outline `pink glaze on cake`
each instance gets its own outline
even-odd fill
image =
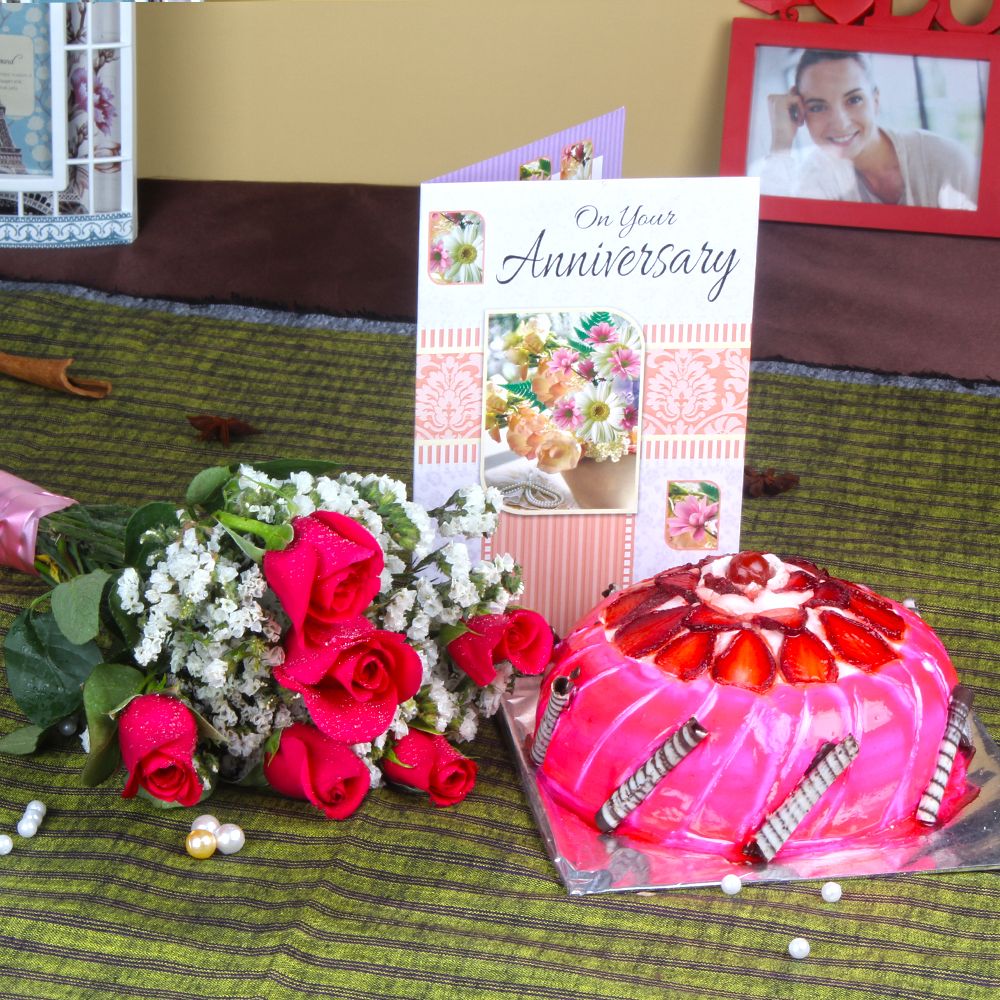
[[[579,670],[570,703],[559,719],[539,777],[556,800],[590,822],[611,794],[692,716],[709,734],[619,826],[623,832],[681,850],[736,856],[797,785],[823,744],[855,735],[860,753],[798,826],[782,853],[832,849],[886,829],[913,830],[916,807],[933,774],[957,675],[940,641],[917,615],[861,586],[833,579],[807,562],[785,563],[773,555],[740,554],[669,571],[611,596],[592,611],[558,647],[553,667],[543,686],[537,716],[541,719],[553,680]],[[966,799],[965,759],[958,755],[945,802],[950,808]]]

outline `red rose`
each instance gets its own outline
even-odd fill
[[[427,792],[435,806],[442,807],[453,805],[463,800],[474,787],[477,771],[477,765],[454,749],[443,736],[433,735],[417,730],[412,730],[396,743],[393,750],[401,764],[384,757],[380,764],[386,778],[401,785]]]
[[[495,651],[502,637],[504,626],[504,614],[495,614],[474,617],[465,623],[469,630],[447,644],[447,650],[455,664],[479,685],[484,686],[492,682],[496,677],[495,662]]]
[[[553,644],[552,630],[543,617],[537,613],[526,609],[513,609],[504,614],[476,616],[466,623],[470,630],[449,643],[447,649],[456,665],[482,687],[490,683],[496,678],[495,664],[508,660],[522,673],[531,674],[540,673],[550,661]]]
[[[274,669],[274,678],[285,687],[301,693],[314,723],[325,734],[337,741],[350,744],[369,741],[387,730],[398,705],[415,695],[421,684],[423,669],[417,653],[396,633],[376,629],[366,618],[356,618],[351,621],[310,631],[308,636],[293,632],[286,643],[286,660]]]
[[[323,626],[351,619],[367,608],[379,590],[384,558],[378,542],[370,532],[347,516],[331,512],[319,511],[309,516],[292,520],[294,539],[286,549],[268,551],[263,558],[264,575],[297,630],[307,626]]]
[[[308,800],[332,819],[345,819],[357,809],[370,787],[370,773],[363,761],[357,757],[349,747],[330,738],[313,727],[303,723],[296,723],[282,731],[278,751],[266,758],[264,765],[265,778],[276,791],[288,797]]]
[[[119,742],[124,765],[130,774],[122,795],[127,798],[134,797],[140,786],[155,798],[169,802],[175,801],[186,807],[194,805],[200,800],[203,789],[194,767],[193,758],[197,740],[197,728],[193,714],[184,704],[166,695],[148,694],[137,697],[130,701],[119,717]]]
[[[531,610],[516,608],[509,611],[505,616],[504,630],[495,653],[497,660],[508,659],[519,672],[526,674],[537,674],[542,672],[551,660],[553,645],[553,635],[551,627],[541,615]]]

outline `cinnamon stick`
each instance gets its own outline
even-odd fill
[[[70,376],[68,370],[74,359],[46,359],[23,356],[0,352],[0,373],[49,389],[84,397],[98,399],[106,397],[111,391],[113,385],[108,381]]]

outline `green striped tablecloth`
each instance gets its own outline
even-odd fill
[[[840,904],[823,904],[816,883],[750,887],[734,899],[710,889],[569,899],[543,851],[500,734],[488,723],[473,750],[481,765],[477,789],[461,806],[446,811],[387,790],[373,793],[350,821],[329,823],[304,803],[222,789],[211,801],[211,812],[246,829],[248,845],[237,855],[196,863],[183,852],[191,811],[162,812],[118,797],[122,782],[85,790],[76,781],[83,757],[71,747],[31,759],[0,757],[0,829],[11,833],[28,799],[42,798],[50,810],[37,836],[0,859],[0,998],[226,998],[230,1000],[309,998],[763,998],[953,1000],[993,996],[1000,985],[1000,882],[995,873],[927,874],[847,880]],[[194,471],[224,458],[314,455],[408,478],[411,459],[413,332],[404,328],[367,332],[346,322],[298,320],[87,297],[65,290],[0,286],[0,350],[77,359],[74,371],[113,380],[115,391],[105,402],[82,402],[0,377],[0,467],[84,501],[178,497]],[[805,555],[895,597],[913,596],[950,650],[994,739],[1000,736],[1000,399],[986,387],[871,384],[781,366],[753,374],[748,458],[802,475],[796,492],[745,506],[744,546]],[[239,415],[263,431],[228,451],[197,441],[184,415],[203,412]],[[38,590],[28,578],[0,573],[0,631]],[[0,735],[22,722],[5,686],[0,685]],[[788,941],[808,937],[813,954],[799,963],[787,957]]]

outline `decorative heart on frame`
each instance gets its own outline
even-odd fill
[[[825,15],[839,24],[844,25],[854,23],[864,15],[868,13],[873,4],[873,0],[813,0],[813,5]]]
[[[808,6],[813,0],[740,0],[745,4],[768,14],[777,14],[780,20],[798,20],[797,6]]]

